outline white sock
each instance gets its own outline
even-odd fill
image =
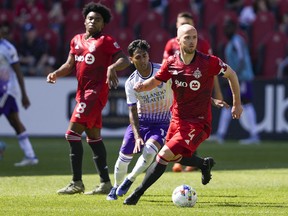
[[[249,132],[251,137],[258,137],[257,127],[256,122],[256,115],[255,110],[252,104],[245,104],[247,105],[243,105],[243,111],[242,115],[240,119],[240,123],[244,129],[248,131]]]
[[[32,158],[36,157],[32,146],[27,133],[26,132],[25,130],[23,133],[22,131],[22,133],[18,135],[18,140],[20,148],[23,150],[25,157]]]
[[[221,136],[221,138],[224,138],[225,134],[226,135],[228,127],[230,123],[231,117],[232,119],[231,113],[231,109],[222,108],[221,111],[219,121],[217,133],[217,135]]]
[[[128,167],[133,157],[133,156],[124,155],[123,153],[119,152],[119,156],[115,164],[114,169],[114,187],[118,187],[123,181],[128,170]]]
[[[142,155],[138,158],[137,162],[134,167],[132,171],[127,177],[130,181],[134,182],[137,176],[142,173],[150,166],[153,161],[155,157],[158,152],[158,148],[151,142],[147,141],[149,142],[146,142],[144,147],[143,150]]]

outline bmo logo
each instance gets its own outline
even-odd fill
[[[183,81],[175,80],[175,85],[178,87],[185,87],[183,88],[189,87],[191,90],[196,91],[200,88],[201,85],[199,81],[195,80],[193,80],[188,84],[187,82]]]
[[[81,62],[85,61],[85,63],[89,65],[94,63],[95,62],[95,58],[92,54],[88,53],[85,57],[83,56],[81,56],[75,55],[75,61]]]

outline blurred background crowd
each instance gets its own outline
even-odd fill
[[[199,33],[209,41],[214,54],[224,59],[224,49],[227,39],[224,34],[223,25],[228,18],[237,22],[237,33],[243,36],[248,46],[256,79],[282,79],[288,77],[288,57],[287,53],[288,37],[288,0],[100,0],[96,0],[110,7],[114,18],[104,31],[113,35],[125,52],[129,43],[136,38],[141,38],[147,40],[151,46],[150,58],[154,61],[161,63],[166,42],[177,33],[175,23],[179,12],[188,11],[193,14],[194,21]],[[6,36],[16,47],[19,53],[22,70],[25,76],[45,76],[64,62],[68,54],[70,41],[74,35],[85,31],[82,10],[83,6],[92,0],[0,0],[0,22],[6,26]],[[129,76],[130,70],[122,71],[121,76]]]

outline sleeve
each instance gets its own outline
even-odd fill
[[[14,64],[18,62],[19,62],[19,57],[16,49],[11,43],[11,49],[8,50],[9,54],[8,52],[9,57],[8,60],[10,65]]]
[[[76,36],[74,36],[70,42],[70,54],[75,55],[75,46],[76,42],[75,44]]]
[[[163,59],[166,59],[164,60],[168,59],[168,57],[174,54],[173,52],[172,43],[172,39],[171,39],[166,43],[163,55]]]
[[[104,47],[106,53],[113,55],[117,53],[122,50],[118,43],[117,43],[113,37],[106,35],[105,36],[105,47],[104,45],[105,49]]]
[[[222,76],[224,75],[227,69],[227,64],[225,63],[219,58],[213,55],[211,55],[209,61],[210,62],[209,67],[209,72],[213,74],[213,75],[217,75]]]
[[[132,80],[128,79],[125,83],[125,89],[126,97],[127,105],[130,106],[135,105],[137,103],[136,92],[133,88],[134,84],[135,83],[130,81]]]
[[[162,81],[166,83],[172,76],[170,72],[169,74],[169,66],[171,63],[171,59],[174,57],[170,56],[162,65],[159,71],[156,72],[155,77],[158,80]]]

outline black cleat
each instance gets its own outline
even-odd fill
[[[202,175],[202,184],[205,185],[209,183],[211,179],[212,175],[211,174],[211,170],[215,163],[213,158],[211,157],[207,157],[205,158],[204,159],[203,168],[201,169]]]
[[[134,192],[127,197],[124,201],[123,204],[126,205],[136,205],[140,198],[141,198],[142,194],[139,194],[134,191]]]

